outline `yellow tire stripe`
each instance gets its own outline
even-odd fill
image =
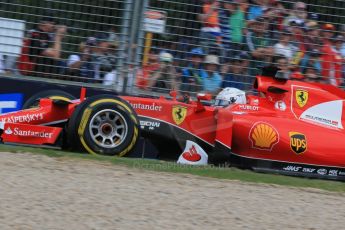
[[[60,100],[64,101],[71,102],[71,99],[68,98],[63,96],[50,96],[47,98],[54,100]]]
[[[119,105],[126,109],[130,114],[131,119],[132,119],[135,124],[137,126],[138,122],[131,109],[124,103],[120,101],[113,99],[100,99],[90,104],[83,114],[81,120],[78,130],[78,134],[81,142],[83,146],[90,154],[97,155],[97,153],[92,150],[87,144],[84,139],[83,135],[92,112],[92,108],[97,105],[101,103],[114,103]],[[134,130],[134,135],[130,144],[127,148],[117,155],[121,157],[128,153],[133,147],[135,143],[138,136],[138,129],[135,125]]]

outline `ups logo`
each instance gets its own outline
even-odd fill
[[[305,135],[301,133],[295,132],[289,132],[290,140],[290,146],[293,152],[294,151],[297,155],[304,153],[307,149],[307,141]]]

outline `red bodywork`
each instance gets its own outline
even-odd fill
[[[243,105],[234,104],[225,108],[206,106],[199,102],[184,103],[175,99],[120,96],[130,103],[139,117],[142,134],[156,144],[161,153],[171,153],[169,150],[182,149],[187,139],[198,143],[209,155],[210,161],[217,163],[227,161],[234,165],[262,170],[277,171],[289,174],[305,175],[336,178],[345,177],[345,157],[344,104],[345,92],[333,86],[292,81],[280,80],[270,77],[258,76],[254,88],[258,91],[257,95],[247,96],[247,104]],[[40,108],[0,115],[0,119],[4,124],[3,141],[30,144],[54,144],[62,131],[62,127],[56,127],[55,123],[67,122],[82,99],[64,105],[56,104],[53,100],[47,99],[40,100]],[[15,126],[19,129],[30,129],[32,135],[14,135]],[[176,152],[169,157],[175,158],[182,152]],[[18,123],[30,125],[17,126]],[[174,145],[169,144],[169,140],[173,141]]]

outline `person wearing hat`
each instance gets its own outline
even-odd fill
[[[339,55],[333,46],[333,39],[335,31],[335,26],[331,24],[327,23],[322,26],[323,41],[323,45],[320,51],[321,55],[320,59],[321,59],[322,72],[321,73],[323,77],[324,81],[335,86],[340,86],[342,83],[342,65],[341,58],[339,58]]]
[[[207,55],[205,58],[204,63],[205,67],[206,68],[201,70],[201,74],[203,85],[203,91],[208,93],[215,94],[220,90],[222,79],[221,75],[219,73],[219,68],[220,64],[219,61],[219,57],[215,55]]]
[[[204,53],[202,49],[200,48],[195,48],[193,49],[192,49],[189,55],[189,59],[188,63],[186,67],[182,69],[182,78],[181,91],[188,92],[199,92],[203,88],[203,84],[201,75],[201,71],[203,68]]]
[[[269,35],[267,28],[268,24],[266,18],[260,17],[255,20],[255,23],[252,24],[251,27],[246,36],[246,43],[247,49],[252,59],[251,64],[251,69],[250,74],[254,76],[258,74],[260,69],[264,66],[271,61],[274,51],[272,44],[273,42]]]
[[[152,91],[168,93],[172,90],[178,90],[177,73],[175,68],[173,65],[173,55],[167,52],[162,52],[159,56],[159,68],[153,73],[151,78],[149,80],[148,88],[152,90]]]
[[[28,52],[30,60],[33,64],[33,68],[32,73],[30,70],[28,75],[43,77],[57,77],[60,71],[59,64],[60,66],[61,51],[61,47],[62,41],[67,31],[67,27],[62,25],[55,25],[55,21],[54,17],[50,16],[45,16],[40,19],[36,29],[30,31],[28,35],[27,45],[29,48]]]
[[[308,16],[307,7],[306,3],[300,1],[294,3],[293,8],[290,12],[290,16],[286,17],[283,23],[285,27],[288,27],[290,25],[291,21],[300,21],[304,24]]]
[[[92,48],[95,44],[90,40],[89,39],[85,42],[81,42],[79,45],[79,49],[78,52],[70,55],[69,56],[67,60],[67,68],[68,66],[66,73],[73,78],[75,78],[71,80],[86,81],[88,81],[85,79],[93,79],[94,77],[94,71],[93,64],[91,60]]]

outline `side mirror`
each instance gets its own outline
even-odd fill
[[[177,92],[175,91],[170,91],[169,95],[174,99],[172,100],[176,100],[177,94]]]
[[[197,93],[197,107],[195,108],[195,112],[200,112],[205,111],[205,107],[204,106],[201,102],[201,100],[205,100],[208,101],[212,100],[212,95],[210,94],[199,93],[198,95]]]
[[[198,95],[197,93],[197,97],[198,101],[204,100],[207,101],[211,101],[212,99],[212,95],[210,94],[199,93]]]

